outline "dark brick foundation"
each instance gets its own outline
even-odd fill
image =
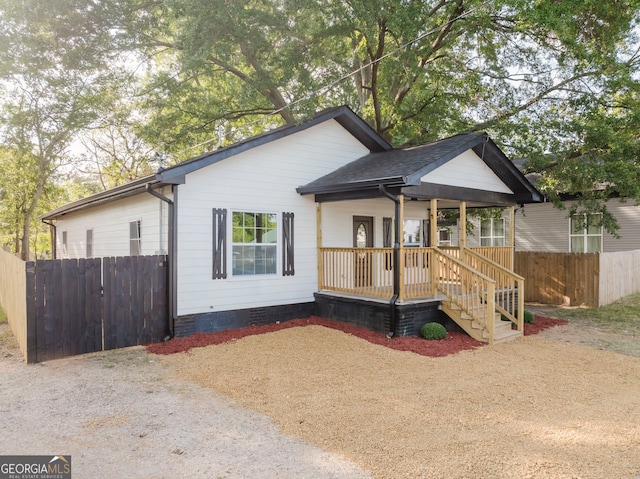
[[[315,314],[318,316],[343,322],[382,333],[388,333],[390,329],[390,307],[389,303],[373,301],[368,301],[364,299],[343,297],[320,293],[315,293]],[[396,304],[397,336],[414,336],[418,334],[420,328],[424,323],[438,321],[449,329],[457,326],[439,309],[440,301],[434,300],[408,304]]]
[[[309,317],[315,313],[314,302],[275,306],[205,313],[181,316],[176,319],[174,327],[174,336],[183,337],[199,332],[211,333],[229,329],[237,329],[249,326],[256,326],[286,321],[293,319]]]

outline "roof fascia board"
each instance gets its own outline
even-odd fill
[[[515,165],[488,136],[487,141],[484,145],[476,145],[473,150],[494,172],[509,188],[516,192],[520,192],[524,189],[531,195],[531,199],[526,202],[539,202],[543,201],[543,196],[520,171]]]
[[[165,186],[165,184],[158,181],[151,177],[146,177],[142,180],[138,180],[82,199],[68,204],[44,214],[40,218],[46,220],[58,218],[67,214],[120,199],[136,195],[145,192],[146,185],[150,185],[154,187],[161,186]]]
[[[466,201],[497,206],[508,206],[517,204],[521,202],[519,198],[511,194],[482,190],[429,183],[423,183],[419,186],[409,186],[402,188],[402,193],[408,197],[413,197],[421,199],[431,199],[436,198],[445,200]]]
[[[354,191],[371,188],[378,188],[381,184],[390,187],[396,186],[397,187],[404,186],[406,181],[406,177],[395,177],[393,178],[385,178],[369,180],[358,182],[354,182],[346,184],[341,184],[319,187],[299,187],[295,190],[301,195],[314,194],[319,194],[345,192]]]
[[[381,137],[362,119],[346,106],[340,106],[320,114],[308,121],[297,125],[287,125],[248,139],[175,166],[162,171],[159,176],[163,182],[171,182],[176,181],[176,177],[182,176],[230,157],[282,138],[289,136],[330,120],[335,120],[359,141],[371,151],[385,151],[393,148]]]

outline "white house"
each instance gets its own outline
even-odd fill
[[[541,200],[537,191],[483,132],[460,135],[418,147],[395,149],[346,106],[324,111],[303,124],[283,127],[176,165],[139,180],[56,209],[42,217],[54,227],[57,257],[111,256],[166,253],[169,257],[172,331],[179,336],[320,314],[397,334],[413,334],[419,324],[439,315],[440,301],[465,303],[455,308],[474,308],[445,287],[442,273],[437,277],[433,264],[448,265],[449,271],[460,271],[456,262],[468,260],[463,248],[450,255],[437,248],[437,211],[456,207],[463,218],[467,207],[504,206],[514,211],[516,205]],[[502,257],[513,256],[513,246],[505,243]],[[513,312],[514,307],[496,303],[495,309]],[[460,232],[460,244],[464,249],[466,236]]]

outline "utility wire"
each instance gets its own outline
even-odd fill
[[[354,70],[306,95],[299,99],[285,105],[285,106],[263,115],[259,118],[248,123],[242,126],[243,129],[262,121],[266,118],[277,114],[297,104],[310,99],[350,78],[361,71],[391,56],[396,54],[401,51],[456,22],[481,9],[492,2],[494,0],[487,0],[482,4],[463,13],[440,26],[432,28],[424,33],[376,59],[369,62]],[[213,138],[176,152],[175,154],[180,154],[216,141],[219,138]]]

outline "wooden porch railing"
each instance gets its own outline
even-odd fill
[[[438,268],[434,268],[432,274],[436,276],[432,279],[438,291],[442,292],[455,305],[471,317],[488,332],[489,342],[493,343],[494,333],[495,297],[495,281],[473,269],[459,259],[449,255],[439,248],[433,248],[433,261]]]
[[[465,249],[473,251],[511,271],[514,271],[514,248],[509,246],[492,247],[488,246],[479,246],[475,247],[468,247]],[[456,258],[460,259],[460,247],[438,247],[447,254]]]
[[[523,331],[524,317],[524,278],[518,275],[511,270],[479,253],[476,248],[461,248],[461,258],[463,262],[482,274],[491,278],[495,281],[495,305],[497,310],[517,326],[518,331]]]
[[[377,297],[388,299],[393,295],[393,248],[321,248],[320,254],[319,289],[323,290]],[[400,271],[400,300],[414,298],[427,297],[433,295],[433,289],[431,285],[428,266],[431,262],[432,248],[413,248],[404,248],[404,255],[401,259],[403,266]]]

